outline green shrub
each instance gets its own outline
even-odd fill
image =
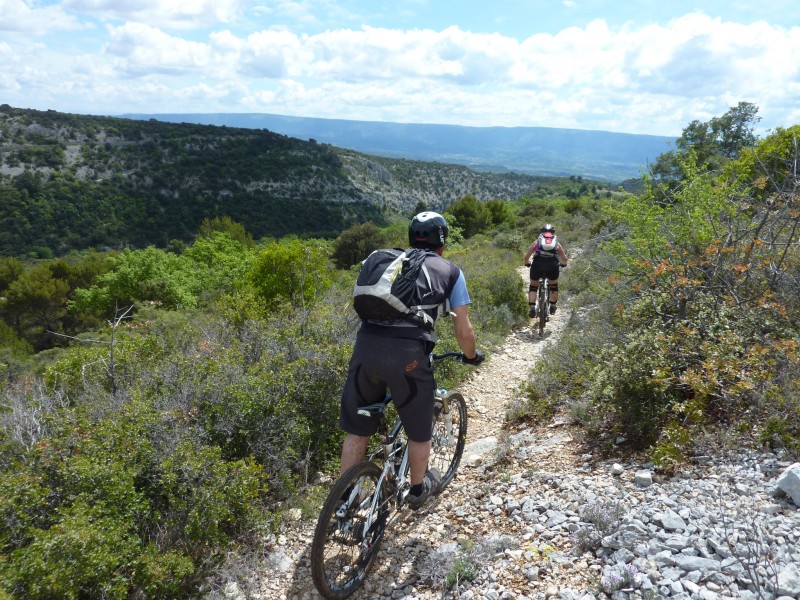
[[[690,430],[686,427],[674,421],[672,421],[663,427],[661,434],[651,453],[655,465],[662,471],[669,474],[674,473],[681,464],[685,463],[692,444],[693,438]]]
[[[247,460],[223,461],[220,449],[180,438],[174,414],[163,414],[141,402],[132,402],[108,418],[93,419],[94,409],[62,408],[50,435],[41,439],[0,478],[0,553],[0,582],[6,591],[28,598],[128,597],[145,591],[149,597],[179,598],[189,596],[199,580],[208,575],[232,541],[251,529],[258,518],[259,500],[264,490],[261,468]]]
[[[800,369],[794,368],[795,377],[790,379],[782,377],[777,379],[765,394],[758,411],[764,424],[758,433],[758,439],[761,444],[777,447],[783,447],[790,451],[794,456],[800,457],[800,377]],[[782,375],[789,375],[785,371]]]
[[[307,309],[320,299],[330,284],[328,252],[322,243],[302,242],[293,238],[277,243],[273,243],[258,252],[246,277],[248,283],[267,303],[270,307],[274,308],[287,301],[294,309]]]
[[[129,579],[137,554],[139,543],[128,524],[80,501],[59,510],[57,523],[45,529],[33,529],[28,532],[29,541],[23,546],[10,551],[0,565],[0,580],[6,590],[16,596],[34,599],[95,597],[124,599],[128,596],[130,583]]]

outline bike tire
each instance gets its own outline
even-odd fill
[[[450,483],[455,475],[463,454],[466,440],[467,428],[467,412],[466,403],[462,395],[457,392],[450,392],[446,396],[453,427],[452,435],[448,435],[446,428],[445,415],[442,411],[435,415],[434,421],[429,468],[437,468],[442,475],[441,485],[442,489]]]
[[[538,330],[540,337],[544,337],[544,331],[548,316],[548,304],[545,292],[541,288],[544,287],[540,285],[540,289],[538,296]]]
[[[313,582],[318,592],[328,600],[345,600],[360,588],[374,563],[386,528],[392,499],[384,483],[380,485],[382,470],[375,462],[362,462],[352,467],[339,477],[330,492],[323,506],[316,525],[311,550],[311,569]],[[377,508],[379,512],[367,535],[363,537],[363,530],[373,499],[378,494]],[[343,506],[345,496],[350,495],[357,485],[361,489],[348,508]],[[346,510],[344,517],[336,516],[339,509]]]

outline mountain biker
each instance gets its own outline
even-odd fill
[[[389,388],[408,438],[411,488],[407,500],[414,511],[440,490],[441,474],[435,469],[428,470],[434,412],[435,385],[430,355],[436,342],[431,330],[406,320],[374,322],[363,320],[357,336],[341,401],[340,426],[346,433],[341,452],[341,473],[364,460],[369,439],[376,432],[377,420],[357,414],[357,408],[381,401]],[[449,300],[453,316],[456,338],[468,364],[479,365],[485,356],[476,346],[474,331],[467,311],[471,301],[463,274],[457,266],[442,256],[449,230],[446,220],[437,212],[425,211],[414,216],[409,225],[409,245],[431,251],[424,260],[433,293],[425,298],[427,305]],[[429,284],[420,271],[418,287],[424,282],[426,292]],[[428,313],[435,321],[438,311],[434,309]]]
[[[535,304],[539,286],[539,279],[544,276],[549,279],[549,286],[550,297],[549,314],[554,315],[557,309],[558,291],[558,280],[560,268],[568,266],[568,258],[562,246],[555,237],[556,230],[552,224],[548,223],[540,228],[540,234],[536,241],[530,246],[524,257],[524,263],[526,267],[530,267],[530,282],[528,294],[529,312],[529,317],[534,317],[536,313]]]

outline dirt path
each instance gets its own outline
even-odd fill
[[[520,385],[527,381],[531,367],[540,358],[545,347],[558,338],[569,315],[567,302],[560,302],[558,313],[552,317],[542,340],[532,326],[510,333],[502,348],[490,353],[490,359],[474,372],[458,389],[467,399],[469,419],[467,445],[463,461],[455,480],[435,501],[417,514],[404,510],[393,515],[377,563],[363,587],[353,598],[358,599],[393,598],[415,600],[445,598],[441,578],[430,560],[445,549],[452,551],[454,543],[505,534],[521,537],[525,535],[508,522],[506,531],[498,531],[495,523],[475,517],[482,512],[469,507],[484,506],[501,480],[511,477],[505,469],[492,470],[492,466],[507,437],[521,432],[503,432],[503,424],[507,405],[520,394]],[[313,519],[294,522],[272,538],[267,567],[261,570],[258,580],[244,590],[237,584],[229,584],[224,596],[231,599],[312,600],[319,598],[311,582],[308,559],[314,526]],[[555,422],[543,435],[535,434],[538,439],[545,440],[550,461],[556,456],[564,466],[573,464],[577,450],[571,436]],[[497,584],[506,589],[527,587],[528,581],[517,581],[519,573],[509,573],[510,580]],[[527,269],[521,268],[520,273],[527,283]]]

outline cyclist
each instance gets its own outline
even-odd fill
[[[346,432],[341,454],[341,472],[364,460],[369,440],[376,430],[377,420],[357,414],[357,408],[381,401],[389,389],[408,438],[411,488],[407,500],[413,510],[420,508],[430,496],[440,490],[441,474],[435,469],[428,470],[434,412],[435,382],[430,358],[435,342],[432,331],[406,320],[374,322],[363,320],[358,332],[341,401],[340,427]],[[409,243],[413,247],[432,251],[425,259],[430,285],[421,271],[418,281],[418,288],[424,283],[424,290],[433,289],[433,294],[425,297],[426,306],[449,300],[454,319],[455,335],[467,363],[478,366],[485,356],[476,346],[474,331],[468,313],[470,298],[463,273],[457,266],[442,256],[449,230],[446,220],[437,212],[425,211],[414,216],[409,225]],[[435,320],[439,310],[431,309],[428,314]]]
[[[549,314],[554,315],[557,309],[559,268],[567,266],[568,260],[562,245],[557,241],[555,227],[547,222],[540,230],[540,234],[536,241],[530,246],[524,257],[524,265],[530,268],[530,282],[528,294],[529,312],[529,317],[534,317],[536,313],[535,303],[538,291],[540,277],[547,277],[549,281],[550,300]]]

